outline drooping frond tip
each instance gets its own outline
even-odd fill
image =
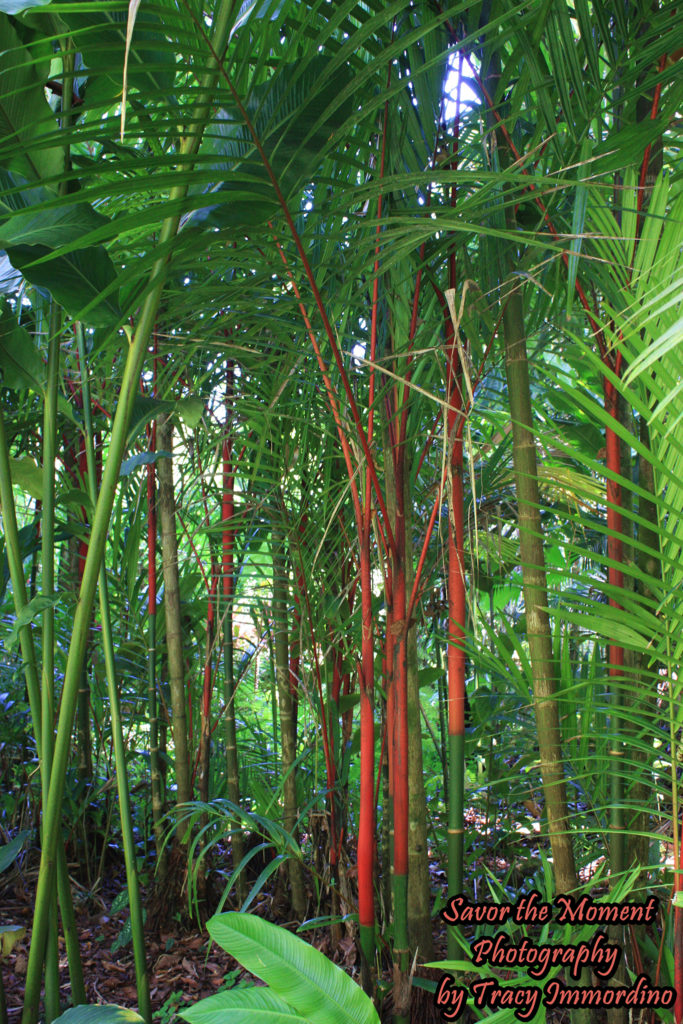
[[[123,75],[122,104],[121,102],[121,126],[120,139],[123,143],[125,129],[127,90],[128,63],[133,31],[137,14],[141,0],[129,0],[124,62]]]

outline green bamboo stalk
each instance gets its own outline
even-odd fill
[[[59,365],[59,316],[56,304],[51,305],[48,348],[47,378],[45,395],[43,441],[43,499],[42,522],[42,593],[51,597],[55,589],[54,550],[55,522],[55,475]],[[57,900],[61,903],[67,946],[73,1005],[86,1001],[80,953],[76,932],[71,891],[63,846],[60,842],[59,849],[57,892],[53,892],[46,963],[45,998],[45,1011],[48,1024],[60,1014]],[[41,780],[43,807],[47,801],[52,761],[54,718],[54,664],[55,642],[54,605],[49,605],[43,613],[41,704],[43,748]]]
[[[15,507],[9,465],[9,456],[2,417],[0,417],[0,501],[3,511],[3,524],[15,609],[18,615],[28,601],[21,557]],[[43,716],[43,694],[38,682],[37,661],[30,625],[20,629],[20,640],[37,752],[41,765],[41,783],[49,778],[50,762],[43,745],[43,735],[50,746],[52,741],[52,713]],[[58,894],[69,961],[73,1005],[85,1002],[85,989],[66,861],[63,844],[58,845]],[[56,402],[57,368],[53,354],[53,365],[48,367],[48,382],[45,397],[46,409]],[[50,485],[45,490],[47,505],[47,522],[50,523]],[[43,536],[46,531],[45,509],[43,515]],[[48,591],[43,582],[43,593]],[[51,328],[51,337],[57,332]],[[52,907],[52,920],[56,919]],[[48,534],[53,538],[53,528]]]
[[[556,889],[558,893],[566,893],[576,889],[578,885],[570,825],[552,643],[548,611],[548,599],[537,465],[522,296],[518,283],[508,276],[507,287],[513,289],[505,301],[503,317],[506,374],[513,433],[513,466],[518,508],[518,525],[524,601],[531,668],[533,699],[540,758],[542,783],[546,807]],[[590,1012],[582,1008],[572,1010],[572,1024],[589,1024]],[[589,973],[583,970],[580,984],[589,984]]]
[[[41,550],[43,596],[51,597],[54,592],[55,475],[59,357],[59,318],[54,302],[50,310],[49,325],[47,375],[44,406],[42,449],[43,460],[42,475],[43,484]],[[47,802],[52,756],[54,709],[54,663],[55,645],[54,606],[50,605],[43,610],[42,624],[41,730],[43,739],[41,770],[41,788],[43,807]],[[60,1014],[57,891],[52,894],[46,961],[45,984],[45,1012],[47,1024],[51,1023]]]
[[[518,520],[524,596],[541,767],[557,891],[563,893],[576,889],[577,879],[571,840],[555,679],[551,636],[547,609],[548,603],[534,434],[521,294],[517,284],[508,283],[514,290],[507,300],[503,318],[506,355],[506,370],[513,431],[513,460],[518,509]]]
[[[136,863],[134,829],[131,813],[125,754],[125,746],[115,667],[113,634],[104,559],[100,566],[99,578],[100,622],[110,709],[115,768],[126,873],[139,1009],[147,1024],[152,1024],[152,1011],[145,953],[144,924]],[[85,429],[88,493],[93,506],[97,498],[97,487],[91,402],[83,327],[78,322],[75,326],[81,375],[81,388]]]
[[[164,811],[163,784],[160,761],[156,667],[157,551],[156,467],[153,461],[147,466],[148,532],[147,542],[148,564],[148,703],[150,766],[150,778],[152,798],[152,817],[158,871],[162,878],[165,869],[164,860],[163,826],[162,821]],[[157,398],[157,338],[155,333],[153,344],[154,357],[153,374],[153,396]],[[157,424],[155,420],[148,432],[150,451],[156,453]]]
[[[553,872],[557,893],[567,893],[577,888],[578,882],[570,825],[558,704],[556,676],[549,618],[543,530],[540,511],[540,497],[523,298],[520,283],[515,277],[510,244],[501,259],[501,279],[505,284],[502,315],[506,378],[512,426],[513,452],[513,471],[518,509],[519,544],[531,671],[532,692],[540,759],[542,784],[548,819],[549,838],[553,859]],[[506,133],[499,127],[496,131],[498,159],[503,169],[513,163]],[[500,51],[493,51],[487,84],[489,96],[495,97],[500,73]],[[580,1008],[571,1012],[572,1024],[589,1024],[590,1016],[588,1009]],[[508,205],[505,210],[505,226],[511,234],[517,228],[514,208]],[[583,970],[580,985],[590,983],[589,971]]]
[[[15,608],[17,615],[26,607],[28,600],[21,558],[15,507],[11,481],[8,450],[3,420],[0,415],[0,502],[3,512],[3,526]],[[73,1005],[85,1002],[85,988],[66,860],[63,845],[60,841],[57,848],[58,880],[57,889],[69,962]],[[42,698],[38,681],[37,664],[31,628],[28,624],[19,631],[21,648],[37,751],[43,774],[46,766],[43,747]],[[51,904],[49,911],[54,920],[53,908]]]
[[[37,887],[32,939],[28,963],[22,1024],[37,1024],[42,973],[49,916],[49,895],[53,882],[66,771],[71,747],[71,734],[81,669],[85,654],[88,628],[113,505],[135,397],[138,393],[140,373],[162,295],[167,269],[167,251],[178,230],[180,215],[173,215],[164,220],[159,239],[159,251],[166,254],[155,261],[150,274],[150,288],[144,299],[137,328],[129,345],[109,447],[93,520],[90,542],[75,616],[65,672],[59,719],[55,743],[48,801],[45,811],[45,838]],[[194,131],[181,140],[179,172],[190,170],[202,135],[202,129],[209,115],[212,89],[216,76],[217,61],[212,55],[207,62],[207,72],[202,76],[198,93],[204,100],[198,104]],[[220,0],[216,14],[212,36],[214,50],[220,52],[224,44],[232,6],[231,0]],[[2,451],[6,452],[4,428],[0,440],[0,482],[4,476],[9,481],[8,459],[2,466]],[[169,201],[172,205],[185,198],[187,186],[183,184],[171,189]]]
[[[443,794],[445,806],[449,807],[449,770],[448,738],[446,718],[447,684],[446,676],[443,670],[441,644],[437,634],[437,615],[435,614],[432,624],[432,631],[435,653],[436,667],[440,674],[437,682],[438,692],[439,736],[440,740],[439,751],[442,768],[444,789]]]
[[[21,555],[17,519],[12,484],[8,449],[3,416],[0,414],[0,503],[2,511],[6,553],[12,586],[14,606],[17,616],[21,613],[28,603],[28,599]],[[41,699],[35,651],[31,627],[27,624],[20,628],[19,637],[28,695],[36,742],[38,757],[42,760],[42,749]]]
[[[162,566],[164,585],[164,608],[166,628],[166,648],[172,709],[176,784],[176,802],[179,806],[192,800],[192,785],[187,730],[187,703],[185,683],[185,658],[182,641],[182,621],[180,599],[175,505],[172,457],[161,459],[158,465],[158,501],[161,530]],[[159,448],[172,453],[173,439],[173,422],[170,414],[159,418],[158,436]]]
[[[428,843],[424,781],[418,664],[417,633],[414,623],[407,631],[406,644],[407,667],[409,807],[408,821],[409,837],[409,852],[408,875],[409,879],[408,922],[409,939],[411,950],[417,950],[422,961],[433,959],[433,945]],[[415,576],[413,552],[413,519],[409,480],[410,474],[406,473],[404,478],[405,498],[404,502],[406,549],[406,590],[411,593]]]
[[[64,848],[60,841],[58,848],[57,887],[69,967],[72,1002],[75,1006],[86,1002],[86,997],[78,933],[76,925],[69,875]],[[59,39],[62,59],[62,86],[60,126],[64,134],[64,177],[60,182],[58,190],[60,196],[67,196],[69,188],[69,174],[72,166],[68,130],[73,123],[72,111],[76,48],[71,37]],[[53,300],[52,307],[56,321],[51,330],[51,340],[55,337],[61,318],[56,311],[57,307]],[[54,705],[54,672],[52,668],[48,676],[50,688],[50,700]],[[85,687],[85,717],[87,723],[89,710],[89,689],[86,678]],[[54,526],[47,532],[44,515],[43,520],[43,536],[49,535],[50,543],[54,546]],[[54,707],[50,717],[50,743],[52,747],[54,723]],[[57,394],[55,390],[54,399],[54,427],[56,439]],[[51,772],[52,752],[50,748],[49,764]],[[54,465],[51,469],[51,480],[54,481]],[[43,807],[47,806],[45,792],[43,798]],[[46,479],[44,488],[46,492],[49,485]],[[43,665],[43,681],[47,678]],[[54,553],[50,565],[54,565]]]
[[[546,803],[555,882],[558,893],[571,892],[578,884],[570,831],[551,633],[549,619],[543,531],[540,512],[540,497],[523,300],[519,281],[514,277],[511,252],[501,255],[501,279],[506,282],[502,317],[506,376],[512,425],[514,479],[518,510],[519,543],[535,712],[544,796]],[[487,81],[488,95],[495,98],[501,71],[499,49],[491,52]],[[502,127],[496,129],[498,159],[502,169],[514,163],[507,136]],[[505,224],[511,234],[516,228],[515,210],[508,205],[505,210]]]
[[[3,527],[15,609],[18,615],[29,604],[21,556],[4,421],[0,415],[0,502],[3,514]],[[42,695],[38,680],[37,663],[31,627],[26,624],[19,631],[21,649],[37,752],[41,766],[41,785],[49,778],[49,766],[45,760],[43,744]],[[67,948],[70,952],[70,971],[74,1004],[84,1001],[85,995],[80,957],[77,942],[74,948],[75,925],[63,845],[59,843],[59,859],[58,894],[61,907]],[[50,896],[46,926],[50,921],[56,935],[56,921],[54,899]],[[58,1002],[50,995],[50,1014],[58,1008]],[[46,984],[54,984],[54,959],[49,970],[53,981]],[[43,845],[45,841],[45,828],[43,824]]]
[[[273,597],[272,605],[273,619],[273,646],[280,718],[284,808],[283,821],[284,828],[294,837],[298,816],[296,778],[296,735],[292,712],[292,697],[289,684],[289,650],[287,617],[288,595],[284,532],[278,521],[276,511],[272,529]],[[291,894],[292,911],[300,921],[304,920],[306,908],[302,864],[298,858],[291,858],[288,863],[288,872]]]

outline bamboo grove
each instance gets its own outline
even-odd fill
[[[541,825],[530,881],[548,894],[600,889],[616,898],[660,895],[659,951],[626,946],[632,967],[648,957],[678,990],[674,1021],[683,1021],[683,908],[679,834],[682,472],[680,125],[683,31],[671,4],[546,0],[455,3],[398,0],[155,2],[2,0],[0,7],[0,290],[3,671],[28,705],[38,774],[22,775],[39,819],[41,857],[22,1024],[48,1019],[58,1017],[57,940],[60,917],[67,943],[73,1003],[85,1000],[64,840],[72,780],[109,772],[125,861],[140,1011],[151,1022],[140,889],[136,794],[144,791],[157,881],[186,905],[178,880],[187,868],[193,912],[201,913],[220,864],[228,899],[249,910],[260,888],[279,877],[297,922],[324,913],[335,944],[347,928],[358,940],[363,988],[374,996],[390,961],[394,1020],[411,1020],[411,962],[433,959],[434,902],[485,883],[481,857],[513,821],[500,807],[538,806]],[[252,692],[268,691],[268,730],[247,733]],[[462,961],[465,940],[451,928],[447,955]],[[448,882],[435,892],[429,860],[442,866]],[[507,872],[498,890],[531,883]]]

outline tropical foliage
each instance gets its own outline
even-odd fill
[[[0,165],[1,329],[0,499],[2,506],[3,700],[12,712],[10,784],[24,780],[27,729],[40,767],[41,855],[23,1024],[37,1021],[43,977],[47,1020],[58,1017],[56,891],[67,940],[74,1004],[85,1001],[64,846],[71,843],[91,866],[104,856],[115,776],[142,1017],[151,1020],[138,876],[141,832],[170,891],[178,863],[189,861],[193,905],[205,913],[219,848],[231,850],[227,897],[249,902],[279,872],[298,922],[324,912],[337,942],[344,927],[358,938],[364,989],[373,996],[390,947],[395,1020],[410,1019],[411,959],[432,957],[434,899],[428,867],[430,848],[447,869],[450,894],[472,887],[474,861],[500,844],[512,868],[500,885],[574,891],[599,863],[613,892],[657,890],[668,905],[660,935],[683,1017],[683,917],[667,896],[681,891],[679,819],[682,490],[680,365],[683,217],[680,183],[681,29],[671,6],[579,0],[442,4],[439,0],[235,1],[0,0]],[[526,807],[543,818],[541,846],[521,842],[511,825]],[[12,831],[22,823],[8,801],[0,823]],[[150,793],[146,824],[131,788]],[[636,947],[626,955],[630,967],[653,953]]]

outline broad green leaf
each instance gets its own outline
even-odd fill
[[[24,606],[16,617],[8,636],[8,642],[9,646],[14,646],[18,641],[20,630],[40,617],[45,609],[55,606],[60,599],[60,594],[44,595],[38,594],[33,598]]]
[[[0,872],[4,871],[14,863],[28,837],[32,835],[31,830],[24,830],[18,834],[9,842],[0,847]]]
[[[28,209],[9,218],[0,225],[0,247],[7,249],[16,245],[41,245],[53,250],[76,242],[89,232],[107,224],[108,220],[85,203],[78,203],[45,209]]]
[[[165,413],[170,412],[173,407],[173,403],[152,398],[145,395],[136,395],[134,400],[132,417],[128,440],[129,446],[141,431],[144,426],[152,420]]]
[[[201,1001],[194,1006],[180,1010],[179,1015],[190,1024],[254,1024],[258,1021],[264,1024],[289,1024],[308,1023],[309,1019],[298,1015],[295,1010],[266,987],[249,987],[220,992]]]
[[[44,83],[39,80],[36,69],[6,13],[0,13],[0,38],[2,42],[2,59],[0,63],[0,165],[23,173],[30,180],[45,180],[61,175],[64,165],[64,151],[45,139],[56,133],[57,126],[53,113],[45,98]]]
[[[341,694],[339,700],[339,706],[340,714],[350,710],[360,704],[360,693],[353,693],[351,694]]]
[[[109,1004],[107,1005],[81,1005],[71,1008],[55,1020],[55,1024],[144,1024],[143,1018],[133,1010],[115,1005]]]
[[[419,687],[431,686],[441,678],[443,677],[444,671],[436,667],[426,667],[418,670]]]
[[[121,318],[121,310],[118,303],[118,291],[115,286],[116,272],[113,263],[104,248],[100,246],[76,250],[61,256],[52,256],[51,251],[42,245],[30,246],[13,246],[8,252],[12,264],[34,285],[47,289],[73,318],[80,319],[93,326],[109,326]]]
[[[111,943],[111,952],[113,955],[130,943],[132,939],[132,927],[130,917],[127,917],[114,941]]]
[[[189,397],[181,399],[175,403],[175,408],[180,418],[192,429],[197,429],[204,413],[205,404],[201,399]]]
[[[127,888],[122,888],[112,902],[110,909],[111,914],[116,914],[129,906],[129,896]]]
[[[10,468],[13,483],[20,487],[38,501],[43,501],[43,476],[42,471],[30,456],[10,457]]]
[[[84,490],[76,488],[69,488],[58,493],[56,500],[56,505],[70,505],[85,509],[88,515],[92,515],[94,508],[90,497]]]
[[[256,917],[232,912],[212,918],[207,925],[211,937],[252,973],[266,982],[273,991],[313,1024],[379,1024],[379,1018],[370,999],[349,976],[317,950],[286,930]]]
[[[29,334],[24,327],[20,326],[10,311],[4,306],[0,312],[0,369],[3,385],[13,390],[21,390],[28,387],[38,392],[42,391],[46,378],[46,367]]]
[[[34,553],[40,545],[37,529],[37,524],[34,522],[22,527],[19,531],[19,545],[20,557],[23,560]],[[4,537],[0,536],[0,600],[4,599],[5,591],[10,579],[10,575],[4,543]]]

